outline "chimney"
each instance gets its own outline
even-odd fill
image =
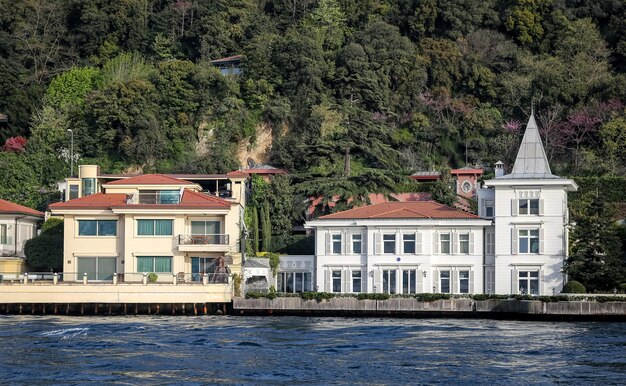
[[[498,178],[504,176],[504,163],[501,161],[499,161],[495,163],[495,178]]]

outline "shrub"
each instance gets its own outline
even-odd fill
[[[156,273],[152,272],[147,275],[147,278],[148,282],[153,283],[157,281],[158,277],[158,275]]]
[[[561,292],[562,293],[577,293],[582,294],[586,293],[586,289],[584,285],[577,281],[572,280],[572,281],[567,282],[564,286]]]
[[[265,296],[265,294],[261,292],[255,291],[249,291],[251,292],[247,292],[245,296],[246,299],[255,299],[264,298]]]
[[[430,302],[440,300],[449,300],[450,298],[450,294],[436,293],[423,293],[421,294],[417,294],[415,297],[417,301],[428,302]]]
[[[30,269],[41,270],[61,271],[63,267],[63,236],[43,234],[25,242],[24,250],[25,256]]]
[[[619,285],[619,291],[622,293],[626,293],[626,283],[623,283]]]
[[[242,279],[241,275],[235,273],[235,274],[232,275],[233,280],[234,296],[236,297],[240,297],[241,295],[241,289]]]
[[[45,221],[41,228],[41,233],[48,235],[58,235],[63,236],[63,219],[52,217]]]
[[[332,293],[326,292],[304,292],[299,296],[304,300],[317,300],[315,301],[320,302],[323,300],[329,300],[336,296]]]

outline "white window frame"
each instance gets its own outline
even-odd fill
[[[470,292],[470,270],[468,269],[463,269],[458,271],[458,285],[459,293],[462,294],[469,294]],[[467,290],[466,292],[461,291],[463,281],[465,281]],[[466,277],[462,277],[461,274],[463,273],[467,273]]]
[[[342,270],[333,269],[332,271],[331,269],[331,275],[330,292],[336,293],[340,293],[342,292],[341,287],[342,289],[342,278],[343,274]],[[338,280],[339,286],[339,291],[335,291],[335,280]],[[335,276],[336,273],[338,273],[338,277]]]
[[[362,270],[358,269],[356,269],[351,271],[351,276],[350,280],[351,290],[352,293],[359,293],[363,292],[363,274]],[[355,279],[357,279],[354,274],[358,274],[358,284],[359,282],[358,288],[355,289]]]
[[[439,279],[439,293],[445,293],[452,294],[452,270],[445,269],[447,270],[442,270],[438,271]],[[442,285],[444,277],[443,277],[442,273],[447,273],[448,275],[446,279],[448,283],[448,290],[447,292],[443,292],[443,287]]]
[[[351,250],[352,254],[362,254],[363,252],[363,240],[362,234],[352,234],[351,239]],[[359,252],[355,251],[355,244],[358,243],[359,247]]]
[[[530,215],[534,216],[540,214],[540,199],[538,198],[522,198],[518,199],[518,215],[523,215],[521,216]],[[531,202],[536,202],[536,213],[531,213]],[[524,202],[526,205],[525,209],[526,213],[522,213],[522,206]]]
[[[524,254],[535,255],[540,253],[540,228],[523,228],[518,230],[518,254]],[[531,252],[531,241],[536,238],[537,252]],[[522,253],[522,239],[526,240],[527,247],[528,251]],[[536,232],[536,236],[532,235],[531,236],[531,232]],[[524,235],[522,235],[522,232],[528,232]]]
[[[439,253],[442,254],[452,254],[452,234],[450,233],[440,233],[439,236]],[[448,251],[444,253],[444,242],[447,243],[447,247]],[[447,236],[447,240],[443,240],[443,236]]]
[[[523,270],[517,272],[517,284],[518,288],[517,289],[519,294],[523,294],[538,295],[541,293],[540,284],[541,286],[540,277],[540,271],[533,269],[528,269],[521,271]],[[533,294],[534,293],[524,293],[520,285],[522,281],[525,281],[527,287],[530,292],[531,285],[531,281],[536,281],[537,285],[537,293]],[[536,276],[531,276],[532,272],[536,274]],[[526,274],[523,276],[521,275]]]
[[[395,254],[396,248],[396,233],[392,234],[386,233],[388,234],[383,234],[382,239],[382,253],[387,255],[391,254]],[[386,249],[387,244],[391,244],[393,251],[391,252],[387,252]],[[391,237],[393,239],[387,239],[389,240],[384,239],[387,237]]]
[[[381,282],[382,293],[393,294],[397,294],[397,289],[398,277],[396,269],[391,268],[389,269],[382,269],[381,272],[382,275]],[[387,287],[385,287],[385,275],[387,278]],[[391,279],[393,276],[393,286]]]
[[[417,286],[418,281],[417,279],[418,275],[423,274],[416,269],[402,269],[401,272],[402,282],[402,286],[400,290],[401,294],[415,294],[420,292],[421,288],[418,289]],[[405,281],[405,272],[408,273],[408,279],[409,280]],[[404,289],[405,285],[407,287],[407,291],[405,293]],[[411,272],[413,275],[413,279],[411,282]]]
[[[331,235],[331,247],[330,252],[335,255],[343,253],[342,252],[342,234],[340,233],[334,233],[332,234]],[[336,243],[338,243],[338,253],[335,249]]]
[[[417,238],[415,233],[404,233],[406,234],[402,234],[402,253],[405,254],[416,254],[417,250]],[[408,252],[406,251],[406,247],[407,243],[412,243],[413,245],[413,250],[412,252]],[[408,240],[406,239],[407,237],[411,238],[412,236],[412,240]]]
[[[459,253],[462,254],[470,254],[470,234],[468,233],[460,233],[459,236]],[[467,247],[466,251],[463,251],[463,244],[465,243]],[[462,239],[466,237],[466,240]]]

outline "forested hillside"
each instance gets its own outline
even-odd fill
[[[0,197],[42,208],[46,191],[53,192],[55,182],[69,175],[70,128],[74,134],[74,151],[79,161],[99,164],[106,173],[140,169],[146,172],[227,172],[240,167],[236,157],[237,146],[255,147],[259,127],[272,127],[272,149],[266,161],[292,172],[297,192],[304,194],[353,194],[402,190],[403,177],[416,170],[470,164],[489,166],[499,159],[510,165],[533,102],[554,173],[562,175],[624,175],[626,155],[626,2],[619,0],[267,0],[0,0],[0,111],[10,119],[0,134],[4,147],[0,157]],[[208,61],[236,54],[243,54],[242,75],[223,76]]]

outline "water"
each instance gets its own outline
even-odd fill
[[[616,384],[626,383],[626,323],[575,323],[432,319],[261,317],[160,317],[152,316],[112,317],[49,317],[0,316],[0,383],[62,384],[168,384],[183,383],[202,384],[225,383],[248,384],[451,384],[535,384],[571,383]]]

